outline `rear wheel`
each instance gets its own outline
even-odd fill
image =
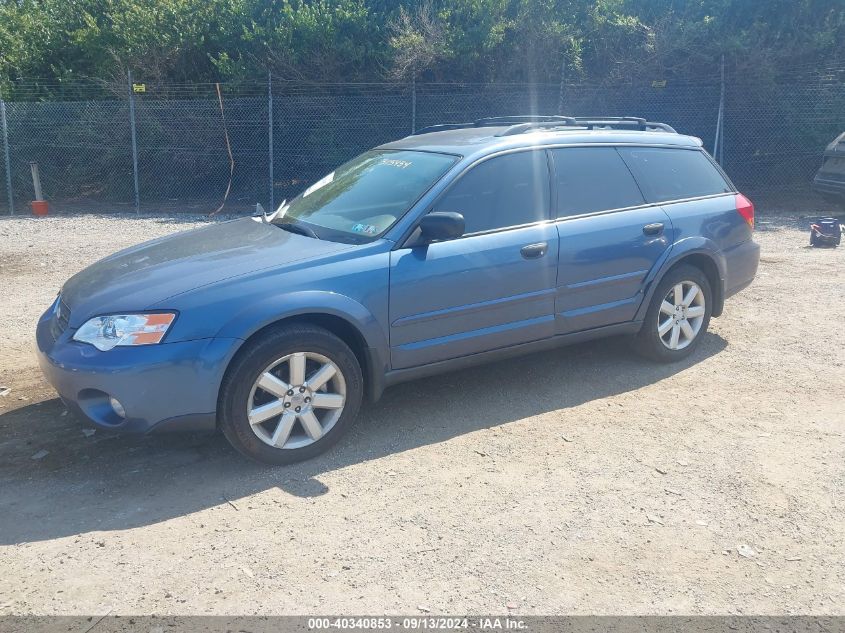
[[[363,381],[360,367],[354,354],[344,342],[325,329],[306,325],[291,325],[272,330],[253,341],[238,355],[227,373],[220,395],[219,423],[227,439],[241,453],[259,462],[276,465],[286,464],[310,458],[326,450],[334,444],[353,422],[361,403],[363,391]]]
[[[643,325],[634,342],[635,349],[643,355],[658,361],[669,362],[680,360],[691,354],[698,345],[708,327],[712,308],[712,292],[708,279],[701,270],[692,266],[682,265],[670,271],[659,284],[651,300]]]

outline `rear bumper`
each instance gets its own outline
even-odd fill
[[[730,297],[751,284],[758,270],[760,255],[760,246],[751,239],[721,252],[725,261],[725,285],[724,298]]]
[[[217,395],[224,371],[240,341],[236,339],[207,339],[147,346],[117,348],[103,353],[92,346],[71,340],[72,332],[67,331],[54,340],[49,327],[52,316],[49,310],[39,322],[36,333],[38,362],[46,378],[69,408],[98,427],[115,431],[138,433],[166,430],[210,430],[215,428]],[[126,414],[124,419],[116,413],[109,402],[111,396],[122,404]]]

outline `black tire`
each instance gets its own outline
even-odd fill
[[[325,329],[307,324],[291,324],[272,329],[247,343],[231,363],[224,378],[218,401],[218,424],[227,439],[236,450],[247,457],[264,464],[285,465],[308,459],[325,451],[334,445],[355,420],[363,397],[363,379],[360,365],[354,353],[341,339]],[[340,371],[345,382],[346,398],[339,418],[324,435],[310,444],[297,448],[275,448],[261,440],[250,425],[248,412],[253,386],[260,375],[276,361],[296,352],[318,354],[329,359]]]
[[[674,362],[684,359],[695,351],[707,330],[712,311],[713,295],[711,287],[707,277],[701,270],[693,266],[682,264],[670,270],[659,283],[651,299],[642,328],[633,340],[633,347],[640,354],[649,359],[661,362]],[[684,282],[692,282],[698,285],[704,296],[704,306],[705,310],[701,326],[692,341],[682,349],[669,349],[663,342],[658,332],[658,321],[661,304],[675,285]]]

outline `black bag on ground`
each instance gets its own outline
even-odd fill
[[[811,230],[810,245],[815,247],[824,246],[838,246],[841,240],[842,228],[839,220],[835,218],[827,217],[818,220],[810,225]]]

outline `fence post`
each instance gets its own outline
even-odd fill
[[[269,168],[269,181],[270,205],[269,209],[271,214],[275,211],[274,196],[274,159],[273,136],[273,104],[272,81],[272,74],[268,71],[268,146]]]
[[[133,165],[134,197],[136,215],[140,213],[139,194],[138,159],[137,150],[136,133],[135,110],[134,94],[133,89],[131,71],[127,72],[129,96],[129,110],[131,138],[131,146]]]
[[[563,115],[564,102],[565,92],[566,70],[567,65],[566,60],[566,56],[564,55],[561,61],[561,68],[559,88],[558,104],[558,108],[557,115]]]
[[[411,89],[411,133],[414,134],[416,130],[416,77],[415,72],[412,74]]]
[[[720,127],[719,150],[719,164],[724,165],[724,140],[725,118],[725,100],[726,92],[725,69],[725,61],[724,54],[721,55],[721,92],[722,114],[722,121]]]
[[[713,151],[713,156],[719,164],[723,166],[723,146],[724,124],[725,79],[724,72],[724,55],[721,55],[721,62],[720,87],[720,97],[715,136]]]
[[[6,177],[7,191],[10,215],[14,215],[14,198],[12,188],[11,169],[7,119],[5,102],[0,93],[0,126],[2,126],[2,134],[4,150],[4,157]]]

